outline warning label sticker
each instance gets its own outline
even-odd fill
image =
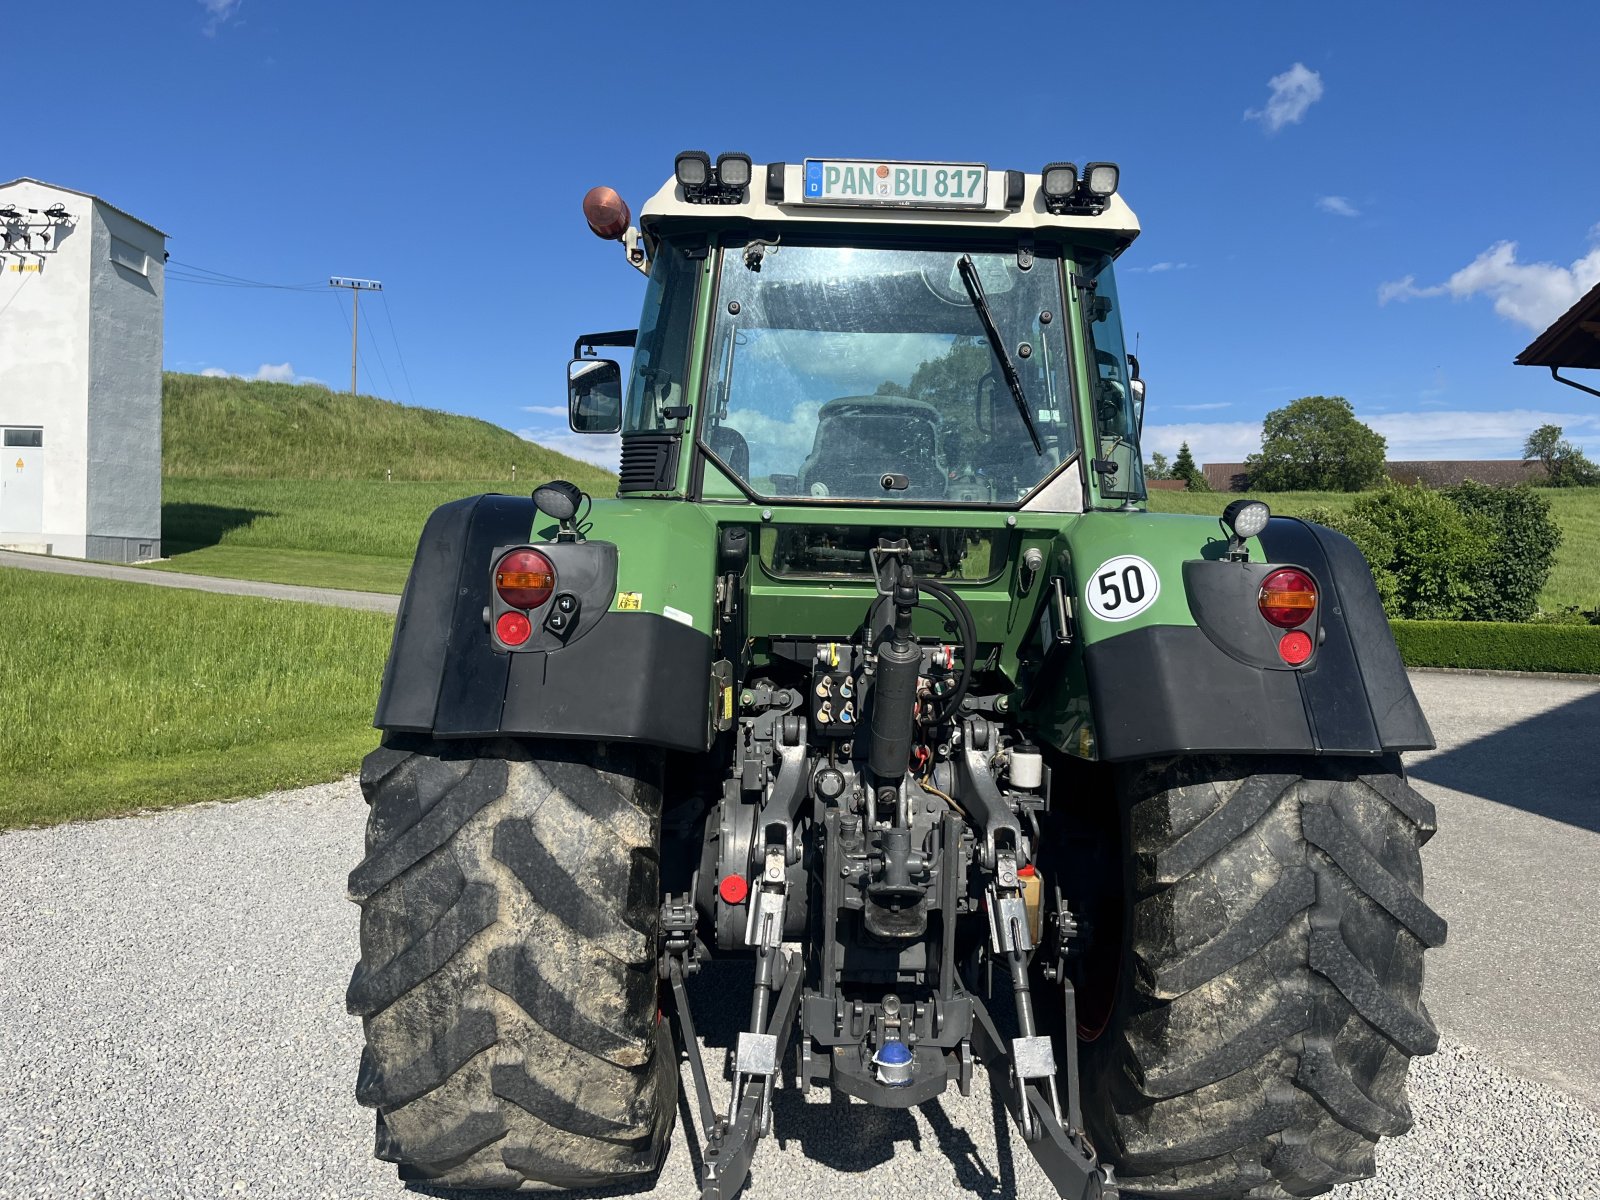
[[[639,611],[642,607],[642,593],[625,591],[618,594],[616,607],[620,611]]]

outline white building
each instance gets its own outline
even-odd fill
[[[0,184],[0,547],[77,557],[129,562],[160,556],[162,418],[161,399],[165,233],[88,193],[23,178]]]

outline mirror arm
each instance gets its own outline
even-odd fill
[[[647,277],[650,271],[650,259],[642,236],[638,227],[630,226],[620,239],[628,262]]]

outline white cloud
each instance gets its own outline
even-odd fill
[[[1215,410],[1231,407],[1233,402],[1209,402],[1203,403],[1176,405],[1170,406],[1177,410],[1188,411]]]
[[[1146,425],[1140,440],[1145,455],[1158,450],[1172,458],[1182,445],[1186,441],[1196,462],[1238,462],[1260,449],[1261,425],[1260,421],[1246,422],[1182,423],[1166,425]]]
[[[537,415],[566,418],[569,414],[568,406],[524,406],[522,411]]]
[[[214,37],[219,28],[231,20],[240,9],[243,0],[197,0],[206,16],[203,26],[205,36]]]
[[[1426,288],[1418,288],[1415,284],[1415,275],[1407,275],[1397,280],[1381,283],[1378,290],[1378,300],[1380,307],[1392,302],[1441,295],[1447,289],[1442,285]]]
[[[1324,89],[1320,74],[1296,62],[1286,71],[1269,79],[1270,96],[1264,109],[1245,111],[1244,118],[1259,121],[1268,133],[1275,133],[1286,125],[1300,123],[1311,105],[1322,97]]]
[[[200,373],[203,377],[244,379],[260,381],[291,383],[330,387],[326,381],[310,376],[301,376],[296,374],[290,361],[279,364],[262,363],[253,375],[248,375],[232,372],[220,367],[206,367]]]
[[[1335,195],[1319,196],[1316,201],[1316,207],[1322,211],[1338,216],[1348,218],[1355,218],[1361,216],[1361,211],[1354,207],[1347,198]]]
[[[1131,273],[1159,273],[1176,270],[1188,270],[1192,265],[1186,262],[1162,261],[1146,266],[1128,268]]]
[[[1568,267],[1549,262],[1525,263],[1517,261],[1517,242],[1503,241],[1490,247],[1443,283],[1419,288],[1412,274],[1379,285],[1378,304],[1447,295],[1459,300],[1482,294],[1493,298],[1496,313],[1533,331],[1541,332],[1600,280],[1600,241]],[[1591,240],[1600,236],[1591,229]]]
[[[619,468],[621,450],[620,435],[580,434],[561,429],[541,428],[516,430],[519,437],[543,447],[614,472]]]
[[[1389,460],[1470,459],[1518,459],[1528,434],[1545,423],[1561,426],[1569,438],[1578,444],[1600,445],[1600,414],[1574,414],[1521,409],[1485,411],[1445,410],[1383,414],[1358,414],[1360,418],[1387,439]]]

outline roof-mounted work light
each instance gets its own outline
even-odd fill
[[[716,164],[718,183],[725,189],[733,189],[742,190],[748,187],[751,179],[751,161],[749,155],[738,153],[726,153],[719,155]]]
[[[711,158],[705,151],[687,150],[677,154],[675,161],[675,175],[677,182],[687,190],[705,187],[709,183],[711,172]]]
[[[1041,189],[1052,212],[1057,211],[1056,205],[1066,203],[1077,188],[1078,178],[1076,166],[1070,162],[1056,162],[1045,165],[1041,173]]]
[[[752,165],[749,156],[741,153],[725,153],[719,156],[714,167],[705,151],[683,151],[675,158],[675,177],[682,190],[685,202],[700,204],[737,204],[745,201],[752,175]]]
[[[1056,215],[1098,215],[1106,209],[1119,183],[1119,169],[1115,163],[1093,162],[1087,164],[1080,181],[1073,163],[1050,163],[1041,172],[1041,191],[1047,210]]]
[[[1119,180],[1119,168],[1115,163],[1097,162],[1086,165],[1083,182],[1085,190],[1091,195],[1102,200],[1107,199],[1116,192]]]

